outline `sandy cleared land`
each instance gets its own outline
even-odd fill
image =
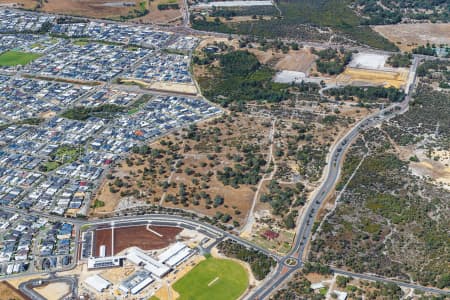
[[[155,90],[173,92],[186,94],[195,95],[197,94],[197,90],[195,86],[196,85],[190,84],[172,83],[168,82],[156,82],[149,85],[149,88]]]
[[[22,294],[13,286],[9,283],[4,281],[5,282],[0,282],[0,295],[1,299],[8,299],[23,300],[27,299],[26,297],[22,296]]]
[[[308,74],[311,68],[315,61],[316,57],[315,55],[311,54],[309,50],[304,49],[296,51],[291,50],[281,58],[275,66],[275,69],[280,70],[285,70],[301,72]]]
[[[400,49],[407,52],[418,45],[424,45],[428,42],[438,44],[450,44],[450,23],[445,24],[404,24],[390,25],[374,26],[373,29],[391,41],[397,44]]]
[[[198,92],[196,86],[193,84],[180,83],[170,82],[148,82],[136,79],[122,79],[121,82],[128,84],[134,84],[140,86],[141,88],[154,90],[167,92],[171,92],[187,94],[192,95],[197,95]]]
[[[408,71],[407,69],[395,71],[385,71],[371,70],[351,68],[347,68],[342,74],[337,77],[337,82],[341,85],[381,85],[387,87],[392,86],[398,88],[405,86],[408,78]]]
[[[57,283],[52,283],[48,285],[36,288],[35,287],[35,291],[42,295],[44,297],[48,300],[57,300],[61,299],[70,292],[70,285],[69,287],[66,283],[60,282],[55,282]]]

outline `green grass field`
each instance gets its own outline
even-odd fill
[[[8,51],[1,54],[0,55],[0,66],[10,66],[25,65],[41,56],[40,54],[23,52],[17,51]]]
[[[218,259],[210,257],[201,262],[188,273],[173,285],[174,290],[178,292],[181,296],[176,300],[234,300],[239,298],[245,291],[248,285],[248,275],[246,270],[238,263],[234,261],[225,259]]]

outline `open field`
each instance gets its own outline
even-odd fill
[[[395,44],[403,51],[409,51],[413,48],[415,48],[419,45],[424,45],[428,42],[432,44],[450,44],[450,23],[436,24],[429,24],[419,23],[417,24],[402,24],[392,25],[374,26],[373,29]]]
[[[130,227],[124,227],[114,228],[114,254],[118,253],[130,247],[136,246],[144,250],[149,250],[160,249],[166,247],[176,241],[175,237],[181,232],[181,228],[173,227],[149,226],[149,231],[146,226],[132,226]],[[99,256],[99,248],[102,244],[106,246],[106,256],[112,255],[111,251],[112,245],[112,232],[111,228],[96,230],[95,233],[95,243],[94,256]]]
[[[173,285],[174,290],[180,294],[179,300],[187,300],[191,299],[202,300],[207,300],[211,299],[220,300],[233,300],[238,299],[241,294],[245,291],[248,285],[248,275],[244,267],[234,261],[226,259],[219,259],[210,257],[201,262],[191,271]]]
[[[280,59],[275,66],[275,69],[280,70],[288,70],[292,71],[303,72],[307,74],[314,63],[316,59],[316,56],[312,54],[308,49],[304,49],[296,51],[291,50]]]
[[[15,288],[12,285],[5,281],[1,282],[0,283],[0,293],[1,299],[5,299],[23,300],[29,299],[24,296]]]
[[[41,56],[39,55],[41,54],[30,53],[15,51],[8,51],[1,54],[0,55],[0,66],[10,66],[25,65]]]
[[[389,87],[392,86],[398,88],[404,87],[406,84],[408,76],[408,71],[407,69],[396,71],[384,71],[352,68],[348,67],[343,73],[338,76],[336,80],[339,85],[381,85],[385,87]]]
[[[47,285],[35,288],[35,291],[42,295],[44,297],[48,300],[57,300],[61,299],[70,292],[70,288],[66,283],[62,282],[55,282],[57,283],[52,283]]]

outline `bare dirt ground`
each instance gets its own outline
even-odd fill
[[[443,187],[450,190],[450,151],[437,150],[429,151],[419,147],[403,147],[395,145],[400,156],[404,160],[409,160],[410,157],[416,156],[419,161],[417,162],[410,161],[409,167],[413,174],[422,177],[427,177],[431,179],[436,183],[441,185]]]
[[[93,252],[94,256],[98,257],[100,255],[99,250],[100,246],[104,245],[106,249],[106,256],[111,256],[112,254],[112,232],[110,228],[105,229],[97,230],[95,232],[94,247],[95,247]]]
[[[69,287],[66,283],[60,282],[55,282],[57,283],[52,283],[48,285],[36,288],[35,289],[36,293],[37,292],[48,300],[57,300],[61,299],[70,292],[70,285]]]
[[[400,69],[400,67],[398,71],[387,71],[371,70],[351,68],[347,68],[344,72],[337,77],[337,82],[341,85],[381,85],[387,87],[392,86],[398,88],[405,86],[408,78],[408,69]]]
[[[24,300],[29,299],[23,295],[22,294],[22,293],[9,283],[5,281],[1,282],[0,283],[0,293],[1,299],[7,299]]]
[[[164,248],[176,241],[176,237],[181,231],[181,229],[176,227],[172,227],[150,226],[148,231],[146,226],[131,226],[129,227],[114,228],[114,255],[130,247],[138,247],[144,250],[151,250]],[[96,230],[95,235],[95,243],[94,256],[99,256],[99,249],[101,245],[106,245],[106,256],[112,255],[112,232],[111,228]],[[156,233],[160,234],[161,236],[157,235]]]
[[[176,241],[176,237],[182,230],[181,228],[175,227],[150,226],[150,229],[160,234],[160,236],[146,229],[146,226],[131,226],[133,227],[115,228],[114,233],[114,252],[118,253],[130,247],[135,246],[145,250],[151,250],[164,248]]]
[[[302,72],[307,74],[313,65],[315,61],[316,57],[311,53],[309,49],[300,49],[302,50],[295,51],[291,50],[280,59],[274,67],[278,70],[286,70]]]
[[[432,44],[450,44],[450,24],[422,24],[404,24],[390,25],[374,26],[373,29],[391,41],[397,44],[398,47],[403,51],[409,51],[413,48],[417,47],[417,45],[424,45],[428,42]]]

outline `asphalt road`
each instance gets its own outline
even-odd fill
[[[45,279],[39,280],[40,279],[34,279],[24,282],[19,285],[19,290],[32,300],[46,300],[46,298],[42,296],[33,289],[35,287],[39,287],[45,284],[61,282],[68,284],[70,287],[70,293],[75,300],[78,295],[78,280],[74,277],[57,277],[51,274],[49,278]],[[36,283],[41,281],[41,285]]]
[[[421,57],[415,57],[411,68],[412,80],[406,97],[403,102],[394,104],[360,121],[337,143],[331,149],[325,172],[325,179],[308,204],[306,209],[297,227],[297,233],[293,247],[286,257],[283,257],[275,272],[257,289],[246,297],[246,299],[263,299],[268,298],[273,291],[287,280],[297,269],[303,265],[302,259],[305,253],[305,249],[311,237],[312,228],[319,209],[324,201],[333,190],[338,180],[346,151],[362,130],[378,125],[383,121],[393,117],[397,114],[406,112],[411,99],[411,95],[416,83],[416,71]],[[425,291],[431,291],[442,294],[450,294],[450,292],[443,291],[438,289],[433,289],[399,281],[371,275],[363,274],[358,274],[336,269],[341,274],[347,273],[356,278],[367,279],[395,283],[401,286],[405,286]],[[293,267],[286,265],[286,259],[297,259],[297,265]]]

